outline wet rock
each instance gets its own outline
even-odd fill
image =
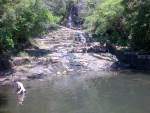
[[[7,78],[2,78],[4,79],[0,79],[0,82],[4,82],[11,79]]]
[[[79,62],[73,62],[69,65],[76,66],[82,66],[82,64],[79,60]]]
[[[41,73],[42,74],[33,73],[35,74],[31,74],[26,77],[31,78],[35,79],[33,78],[37,79],[40,79],[44,77],[45,75]]]
[[[51,62],[52,62],[50,58],[46,58],[42,57],[43,58],[39,58],[37,61],[37,64],[40,65],[44,65],[45,66],[51,64]]]
[[[14,66],[18,66],[28,64],[30,63],[30,60],[26,58],[19,58],[21,57],[13,59],[12,64]]]
[[[57,58],[51,58],[50,61],[52,64],[60,62],[59,61],[59,59]]]
[[[98,42],[94,42],[90,44],[90,46],[87,51],[88,52],[98,53],[101,52],[101,48],[102,50],[100,43]]]

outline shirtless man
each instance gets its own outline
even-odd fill
[[[17,86],[17,90],[19,90],[17,94],[21,94],[26,92],[26,91],[22,83],[18,81],[13,81],[15,82]]]

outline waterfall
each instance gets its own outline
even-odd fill
[[[75,27],[81,29],[83,28],[84,19],[83,18],[84,11],[86,6],[87,0],[78,0],[77,3],[71,2],[69,2],[69,7],[68,5],[69,10],[68,11],[68,15],[67,20],[68,18],[66,25],[68,26],[66,27],[73,28]]]
[[[72,29],[73,25],[72,12],[73,6],[70,11],[68,19],[68,23],[67,24],[70,29],[71,27]]]
[[[81,42],[84,43],[86,43],[86,39],[81,32],[80,34],[79,32],[79,37],[81,38]]]

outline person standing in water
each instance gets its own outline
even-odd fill
[[[23,105],[23,102],[25,98],[25,93],[26,91],[23,85],[20,81],[16,80],[14,80],[15,85],[17,94],[18,94],[18,103],[21,105]]]
[[[18,81],[15,80],[14,82],[16,83],[17,87],[17,92],[18,90],[17,94],[21,94],[26,92],[26,91],[22,83]]]

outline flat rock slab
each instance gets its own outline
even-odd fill
[[[76,58],[75,59],[76,62],[78,62],[84,66],[82,67],[86,67],[90,69],[90,71],[97,71],[107,69],[111,67],[114,63],[114,62],[103,59],[99,59],[93,56],[91,55],[93,54],[87,53],[78,53],[74,54]]]

